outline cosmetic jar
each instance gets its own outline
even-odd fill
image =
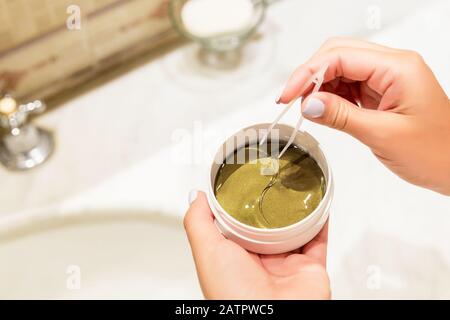
[[[316,208],[305,218],[293,224],[279,228],[258,228],[243,223],[239,221],[223,209],[215,195],[215,186],[216,178],[222,165],[229,155],[249,144],[257,144],[260,136],[256,134],[247,134],[247,132],[265,132],[271,124],[263,123],[250,126],[241,130],[230,137],[219,147],[209,169],[207,198],[211,209],[215,217],[215,223],[224,236],[249,251],[260,254],[277,254],[291,251],[302,247],[314,238],[320,231],[328,219],[330,206],[332,201],[334,184],[331,169],[326,158],[317,141],[308,133],[297,130],[293,144],[307,152],[317,163],[323,173],[325,180],[325,191],[322,199]],[[288,140],[294,128],[285,124],[277,124],[272,131],[277,132],[277,140],[284,141]],[[228,150],[230,146],[234,146],[233,150]],[[247,139],[242,139],[243,135]]]

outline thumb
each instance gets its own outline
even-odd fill
[[[360,108],[346,99],[334,94],[326,92],[319,92],[309,95],[302,104],[302,113],[304,117],[312,121],[350,134],[370,147],[377,143],[380,138],[390,131],[386,126],[392,121],[387,121],[390,115],[386,112],[376,110]]]

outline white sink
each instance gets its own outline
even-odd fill
[[[91,214],[61,220],[65,223],[48,222],[26,229],[22,228],[11,232],[0,239],[0,274],[0,298],[5,299],[15,298],[34,299],[70,299],[77,298],[86,299],[109,298],[138,299],[196,299],[202,297],[195,273],[195,269],[188,244],[180,221],[156,215],[133,214],[128,213],[124,216],[101,214],[95,213],[95,220]]]

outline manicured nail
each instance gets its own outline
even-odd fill
[[[310,98],[307,102],[302,113],[307,117],[313,118],[317,118],[323,115],[325,108],[325,107],[324,103],[320,100],[316,98]]]
[[[275,104],[280,104],[281,100],[282,93],[279,95],[278,96],[275,101],[277,103]]]
[[[198,194],[198,191],[194,189],[189,192],[188,201],[190,206],[196,199]]]

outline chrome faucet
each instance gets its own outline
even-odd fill
[[[15,99],[8,95],[0,96],[0,162],[6,167],[11,170],[25,170],[33,168],[42,163],[49,157],[54,147],[54,142],[52,134],[48,131],[44,129],[36,127],[27,121],[29,115],[43,112],[46,107],[44,103],[38,100],[24,104],[19,104]]]

